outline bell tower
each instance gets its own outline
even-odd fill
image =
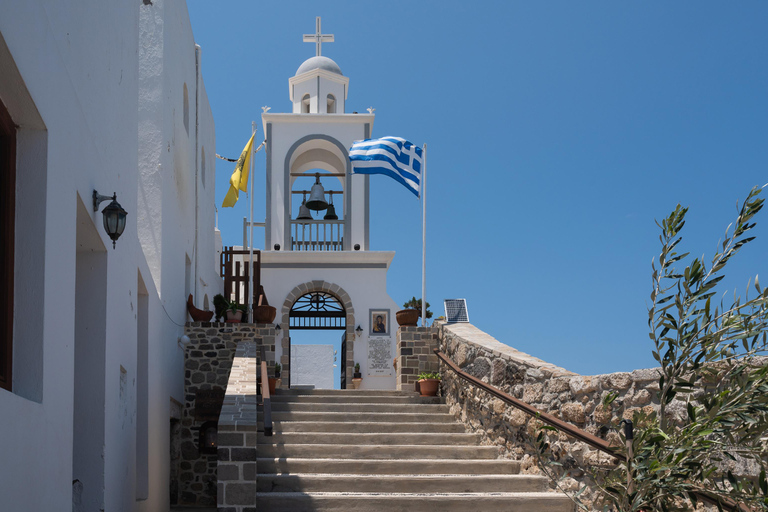
[[[340,330],[341,341],[339,363],[343,388],[350,384],[355,363],[360,363],[364,377],[363,388],[394,389],[396,383],[391,361],[396,348],[392,316],[398,307],[386,292],[386,276],[394,251],[369,251],[369,174],[353,174],[348,150],[355,141],[371,138],[375,115],[372,111],[362,114],[344,112],[349,80],[333,60],[321,54],[322,43],[333,43],[333,35],[321,33],[320,19],[316,18],[316,33],[304,35],[304,41],[315,43],[315,55],[303,62],[289,82],[289,96],[293,106],[289,113],[272,113],[265,108],[262,116],[266,145],[266,188],[265,249],[261,254],[262,284],[271,304],[278,308],[277,322],[280,329],[276,338],[276,352],[283,367],[283,380],[291,380],[291,332],[313,328]],[[386,331],[372,331],[371,313],[388,321]]]

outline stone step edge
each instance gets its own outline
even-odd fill
[[[409,459],[376,459],[372,458],[362,459],[354,459],[338,458],[334,459],[311,457],[257,457],[255,462],[264,461],[279,461],[285,463],[293,461],[320,461],[324,462],[333,461],[348,461],[397,463],[416,464],[420,462],[433,464],[436,463],[450,463],[455,464],[458,460],[463,464],[478,463],[482,464],[499,463],[504,463],[519,464],[521,461],[510,459],[443,459],[431,458]]]
[[[303,473],[258,473],[258,478],[277,477],[292,477],[334,479],[354,478],[359,479],[384,479],[413,478],[420,480],[433,479],[448,479],[463,480],[467,479],[476,480],[501,479],[535,479],[539,480],[543,479],[548,480],[548,477],[543,475],[527,474],[461,474],[451,473],[433,473],[429,474],[413,473],[381,474],[375,473]]]
[[[355,497],[359,498],[382,497],[400,497],[418,499],[422,499],[426,497],[465,498],[490,497],[509,498],[550,498],[571,500],[566,495],[555,491],[545,492],[529,492],[525,491],[509,492],[449,493],[442,492],[438,493],[431,492],[417,493],[397,493],[375,492],[269,492],[260,491],[255,493],[258,496],[274,498],[306,497]]]

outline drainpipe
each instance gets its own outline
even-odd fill
[[[194,253],[194,280],[193,293],[198,302],[198,306],[202,307],[198,293],[198,259],[199,255],[198,248],[198,235],[199,201],[198,191],[199,169],[199,96],[200,74],[201,47],[195,43],[195,139],[195,228],[194,245],[193,249]]]

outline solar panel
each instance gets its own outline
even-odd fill
[[[469,322],[467,308],[465,299],[446,299],[444,302],[446,316],[446,320],[448,323]]]

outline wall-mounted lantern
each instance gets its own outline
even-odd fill
[[[126,223],[126,219],[127,213],[116,200],[116,192],[111,197],[98,194],[97,190],[93,190],[93,211],[96,212],[101,202],[112,199],[111,203],[102,211],[104,229],[113,242],[113,250],[115,247],[116,241],[123,233]]]

